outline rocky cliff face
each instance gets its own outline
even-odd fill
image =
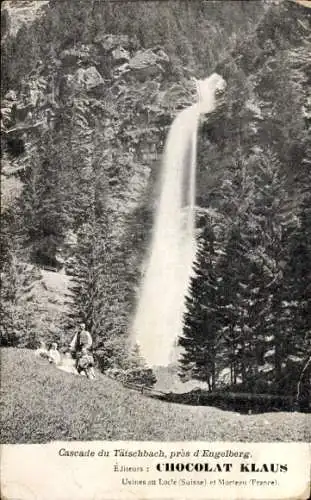
[[[139,203],[139,196],[144,193],[153,162],[157,162],[162,150],[165,134],[176,108],[184,106],[191,102],[195,89],[193,84],[185,77],[173,85],[167,81],[171,63],[166,53],[158,47],[146,49],[133,49],[133,42],[125,35],[104,35],[96,37],[94,43],[88,45],[76,43],[74,47],[62,51],[48,62],[39,60],[32,72],[21,77],[18,83],[18,90],[11,89],[5,93],[2,103],[2,124],[5,136],[5,152],[4,174],[11,175],[31,167],[38,150],[42,145],[45,135],[50,132],[71,134],[73,142],[77,141],[83,162],[90,165],[95,154],[94,134],[100,129],[106,160],[116,164],[118,160],[127,164],[127,176],[125,190],[127,194],[129,210],[135,208],[134,198]],[[71,114],[71,124],[63,119]],[[9,36],[13,36],[17,33],[13,30]]]

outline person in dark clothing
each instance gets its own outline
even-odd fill
[[[81,351],[84,346],[87,350],[91,348],[92,344],[92,338],[90,334],[86,329],[84,323],[82,323],[81,326],[81,330],[76,333],[73,338],[70,344],[70,348],[71,352],[75,355]]]
[[[86,329],[84,323],[82,323],[81,328],[75,335],[72,340],[70,344],[70,350],[73,356],[76,360],[76,368],[79,373],[85,372],[87,374],[91,372],[94,374],[93,368],[94,364],[93,356],[89,352],[90,347],[91,349],[92,343],[92,338],[90,334]],[[90,372],[87,372],[86,368],[91,368]],[[95,378],[93,376],[88,378]]]

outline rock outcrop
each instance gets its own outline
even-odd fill
[[[73,90],[78,91],[85,90],[88,92],[100,87],[103,88],[104,81],[97,69],[93,66],[87,68],[79,68],[69,79],[69,83]]]
[[[165,52],[161,49],[149,49],[138,51],[129,61],[129,68],[133,76],[139,81],[143,81],[149,78],[155,78],[164,73],[166,68],[169,63],[169,58]]]

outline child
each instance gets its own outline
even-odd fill
[[[77,370],[79,374],[83,374],[84,373],[88,378],[93,379],[95,378],[94,368],[94,359],[92,355],[88,352],[86,347],[82,347],[80,356],[78,357],[77,362]]]
[[[35,354],[35,356],[46,358],[48,358],[48,351],[45,342],[41,341],[40,342],[40,346],[36,349]]]
[[[52,343],[50,350],[48,352],[48,358],[49,362],[55,364],[55,365],[59,365],[61,361],[61,357],[59,352],[57,349],[57,343]]]

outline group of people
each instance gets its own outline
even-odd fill
[[[74,336],[69,346],[69,348],[62,356],[58,349],[57,343],[53,342],[51,345],[50,349],[47,349],[45,342],[40,342],[40,347],[37,349],[35,354],[46,359],[53,364],[59,369],[68,373],[84,375],[91,379],[95,379],[94,364],[94,359],[90,350],[92,346],[92,338],[90,334],[85,328],[85,324],[81,324],[81,328]]]

